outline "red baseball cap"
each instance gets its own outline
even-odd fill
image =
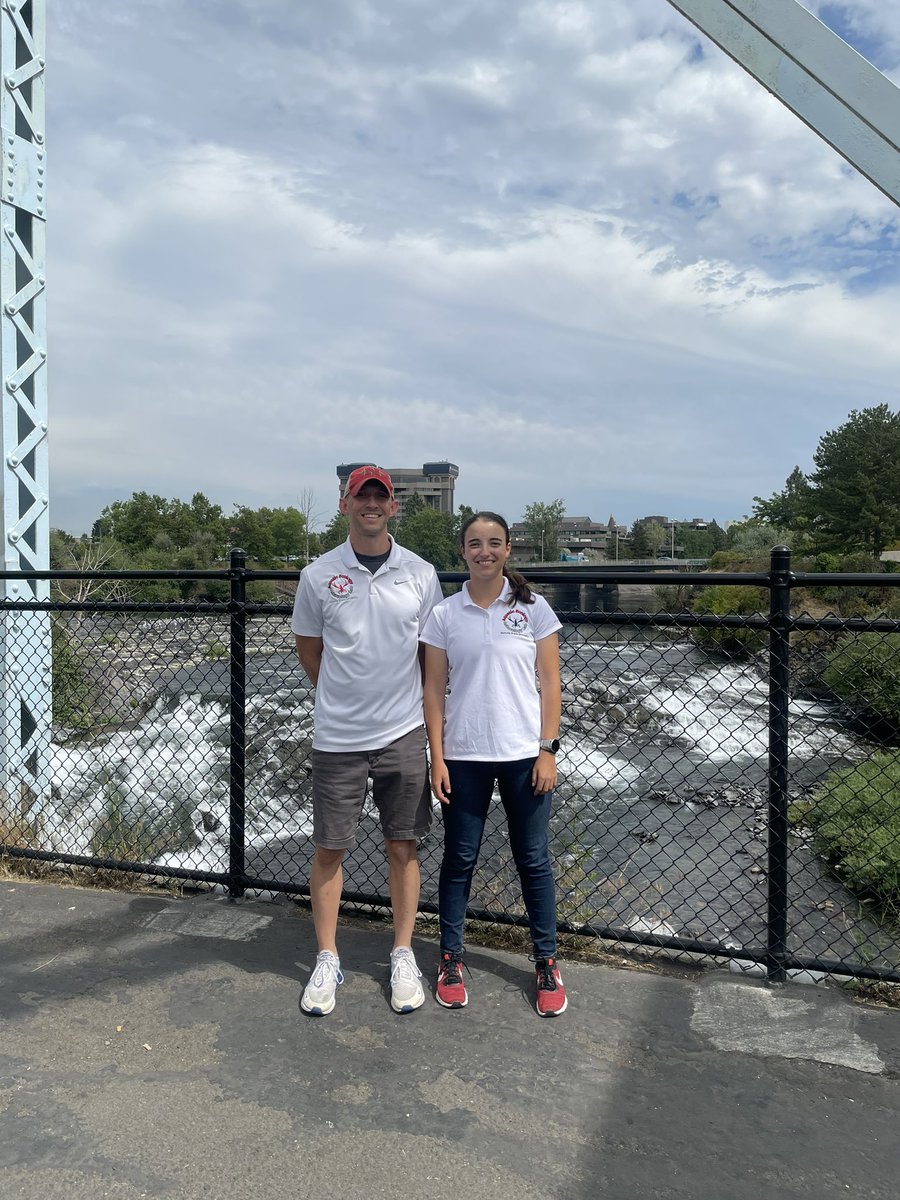
[[[358,467],[350,473],[343,491],[343,498],[350,496],[355,497],[363,486],[368,482],[373,481],[378,483],[385,488],[390,498],[394,499],[394,489],[390,475],[384,469],[370,464]]]

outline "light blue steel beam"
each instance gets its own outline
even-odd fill
[[[795,0],[667,0],[894,202],[900,205],[900,90],[882,73]]]
[[[0,7],[0,325],[0,387],[3,393],[2,460],[4,571],[45,570],[49,567],[49,491],[46,347],[45,266],[45,193],[46,167],[44,105],[45,0],[2,0]],[[0,826],[33,830],[50,789],[52,669],[50,616],[44,612],[19,612],[5,606],[0,621]],[[48,581],[2,580],[4,602],[47,599]]]

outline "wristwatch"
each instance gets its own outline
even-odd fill
[[[555,739],[543,739],[539,742],[539,746],[542,751],[546,751],[552,754],[556,754],[560,747],[560,743],[558,739],[554,738]]]

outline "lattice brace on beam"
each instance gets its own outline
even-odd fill
[[[45,251],[46,155],[44,137],[45,0],[0,0],[0,260],[0,385],[3,397],[2,448],[4,571],[43,571],[49,567],[49,488],[46,349]],[[50,790],[50,742],[52,707],[52,665],[50,616],[44,612],[16,611],[16,602],[48,599],[48,581],[4,579],[0,637],[2,692],[0,699],[0,836],[5,816],[17,826],[24,817],[33,825]]]

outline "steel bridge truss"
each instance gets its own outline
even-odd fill
[[[0,7],[0,124],[2,131],[0,214],[0,375],[3,390],[2,451],[4,527],[4,567],[7,572],[42,571],[49,567],[49,498],[45,275],[45,186],[46,172],[44,87],[45,0],[2,0]],[[48,612],[6,611],[0,621],[0,662],[5,739],[0,739],[0,780],[3,802],[22,814],[49,793],[51,706],[51,632]],[[4,578],[4,598],[15,601],[45,601],[49,595],[49,581]]]

